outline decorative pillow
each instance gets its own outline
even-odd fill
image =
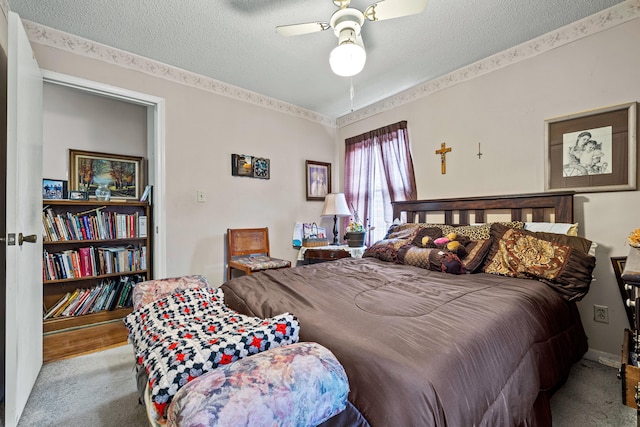
[[[538,222],[525,222],[524,229],[529,231],[536,232],[547,232],[560,234],[564,234],[572,236],[577,236],[578,230],[578,223],[560,223]]]
[[[336,357],[327,349],[316,343],[305,342],[275,348],[219,368],[188,383],[177,393],[168,410],[167,426],[207,426],[211,427],[264,425],[281,426],[316,426],[346,408],[349,386],[346,374]]]
[[[539,238],[564,245],[566,245],[585,254],[588,254],[592,247],[592,243],[590,240],[577,236],[572,236],[561,234],[545,232],[533,232],[526,230],[521,230],[523,233],[533,235]]]
[[[467,254],[462,260],[465,270],[470,273],[478,271],[482,266],[487,255],[492,247],[492,243],[491,239],[484,239],[482,240],[473,240],[465,246]]]
[[[412,239],[403,239],[396,238],[392,239],[387,239],[381,240],[375,243],[364,251],[363,257],[373,257],[384,261],[398,263],[398,249],[403,246],[411,243]]]
[[[191,275],[187,276],[183,276],[170,278],[151,280],[138,283],[134,288],[132,292],[133,306],[135,310],[146,304],[169,295],[176,291],[180,290],[198,288],[205,288],[209,286],[206,278],[200,275]]]
[[[437,228],[441,230],[442,234],[442,235],[446,235],[452,232],[454,232],[455,228],[454,226],[446,224],[436,224],[424,223],[420,223],[418,224],[420,228]]]
[[[459,226],[454,228],[453,230],[456,234],[468,237],[472,240],[485,240],[490,238],[490,231],[492,224],[500,224],[506,226],[510,228],[518,229],[522,229],[524,227],[524,223],[520,221],[512,221],[508,222],[500,222],[479,224],[475,225]]]
[[[387,240],[396,238],[409,239],[413,239],[418,231],[425,228],[433,228],[440,229],[443,236],[444,235],[450,233],[454,230],[454,226],[443,224],[419,223],[404,223],[402,224],[395,224],[391,225],[384,239]]]
[[[390,226],[383,240],[395,239],[399,238],[406,239],[411,239],[419,229],[419,225],[415,223],[403,223],[399,224],[394,224]]]
[[[422,248],[411,244],[407,244],[398,250],[398,263],[406,265],[411,265],[433,271],[437,271],[455,274],[461,274],[466,273],[463,263],[455,253],[438,248]]]
[[[432,241],[443,236],[441,228],[436,227],[420,227],[416,233],[413,239],[413,245],[420,247],[429,247],[423,244],[423,238],[428,237]]]
[[[575,237],[550,233],[536,233],[508,228],[499,224],[494,224],[491,228],[493,243],[484,268],[484,272],[514,277],[537,279],[547,284],[560,293],[562,297],[570,301],[579,300],[588,292],[592,277],[592,272],[595,266],[595,258],[573,247],[546,236],[550,234],[566,238],[579,239]]]
[[[398,249],[397,254],[397,262],[401,264],[414,266],[434,271],[442,271],[442,257],[443,251],[438,248],[424,248],[409,244],[407,244]]]

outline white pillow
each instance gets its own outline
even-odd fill
[[[534,232],[547,232],[559,234],[563,234],[573,236],[577,236],[578,228],[578,223],[560,223],[538,222],[525,222],[524,229]]]

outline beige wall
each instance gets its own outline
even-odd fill
[[[336,143],[336,130],[304,119],[195,88],[41,45],[32,43],[36,57],[41,68],[165,98],[166,104],[166,127],[167,275],[204,274],[213,286],[221,284],[224,278],[224,238],[227,228],[269,226],[272,255],[294,261],[297,254],[291,244],[294,222],[299,221],[320,221],[322,203],[305,201],[305,159],[335,163]],[[270,158],[271,164],[271,180],[231,177],[231,153],[247,154]],[[196,190],[206,191],[207,203],[196,203]]]
[[[418,198],[431,198],[544,192],[544,167],[545,119],[621,103],[640,101],[640,58],[638,47],[640,40],[640,18],[454,86],[378,115],[341,128],[339,132],[340,141],[363,132],[402,120],[407,120],[418,189]],[[612,354],[619,354],[624,329],[628,325],[609,257],[626,255],[628,251],[625,239],[631,230],[640,227],[640,193],[636,191],[581,194],[576,195],[575,217],[580,224],[580,234],[598,243],[597,264],[590,292],[579,305],[591,349]],[[593,304],[609,306],[610,324],[594,323],[593,317]],[[440,157],[434,153],[443,141],[454,150],[447,155],[447,175],[440,174]],[[481,143],[482,158],[477,159],[478,143]]]
[[[293,224],[297,221],[319,220],[322,204],[304,201],[304,161],[308,159],[334,163],[333,187],[341,188],[343,139],[400,120],[408,120],[419,198],[448,197],[539,192],[544,190],[544,119],[640,99],[638,42],[640,38],[640,19],[634,20],[459,84],[347,126],[339,130],[262,107],[35,43],[34,48],[39,64],[43,68],[166,98],[167,246],[167,275],[204,273],[215,286],[224,278],[224,234],[227,227],[270,226],[273,255],[295,260],[296,251],[290,245]],[[591,291],[579,305],[592,351],[618,354],[626,318],[608,257],[627,254],[626,235],[638,226],[639,195],[638,191],[580,194],[576,196],[576,219],[580,224],[580,234],[598,243],[597,265]],[[230,153],[249,154],[271,158],[271,180],[265,181],[230,176]],[[433,153],[443,141],[454,150],[447,156],[447,175],[440,175],[439,157]],[[593,323],[593,304],[609,306],[610,324]],[[209,202],[203,204],[195,203],[195,191],[205,190]],[[476,155],[478,142],[484,154],[480,160]]]
[[[146,107],[83,92],[79,90],[56,84],[45,83],[43,91],[43,176],[47,178],[69,180],[69,149],[145,157],[147,152]]]

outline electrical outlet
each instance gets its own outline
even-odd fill
[[[594,305],[594,321],[597,322],[605,323],[609,323],[608,310],[608,306]]]

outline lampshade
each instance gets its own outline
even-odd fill
[[[330,193],[325,196],[325,200],[321,216],[337,216],[341,217],[350,216],[351,212],[348,207],[344,193]]]

